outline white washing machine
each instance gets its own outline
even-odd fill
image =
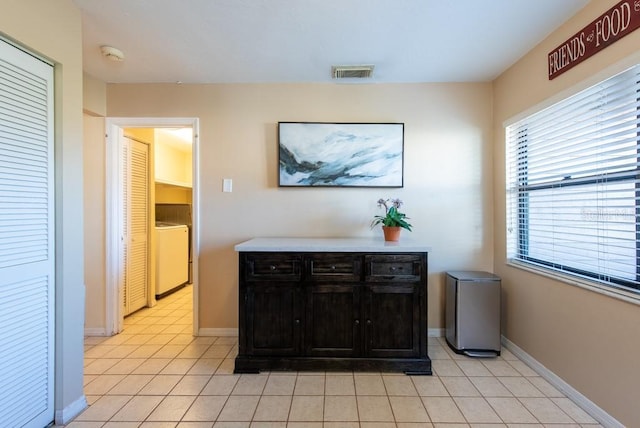
[[[188,282],[189,270],[189,233],[187,225],[179,225],[164,223],[156,223],[156,297],[160,298]]]

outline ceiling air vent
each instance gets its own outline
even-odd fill
[[[373,73],[374,65],[358,65],[356,66],[332,66],[332,77],[335,79],[354,79],[371,78]]]

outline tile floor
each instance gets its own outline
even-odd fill
[[[192,290],[189,286],[160,301],[154,309],[144,309],[125,319],[125,328],[122,334],[110,338],[87,337],[85,343],[85,393],[90,406],[71,423],[68,428],[96,427],[215,428],[349,428],[487,427],[598,427],[597,422],[560,392],[505,349],[501,357],[492,359],[471,359],[451,352],[442,338],[429,338],[429,354],[433,362],[434,376],[411,376],[389,373],[315,372],[311,373],[279,372],[244,375],[233,375],[233,359],[237,352],[237,337],[193,337],[191,312]]]

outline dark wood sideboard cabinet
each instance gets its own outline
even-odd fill
[[[256,373],[261,370],[322,371],[344,370],[363,371],[392,371],[410,374],[431,374],[431,362],[427,354],[427,252],[299,252],[295,251],[275,252],[241,252],[239,254],[239,350],[235,363],[234,373]]]

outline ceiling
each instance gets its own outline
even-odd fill
[[[466,82],[491,81],[590,1],[587,0],[240,0],[73,0],[82,11],[84,72],[105,82],[120,83],[164,82],[209,83],[331,82],[331,65],[375,64],[373,76],[366,82]],[[125,58],[122,62],[110,61],[100,54],[100,45],[114,46],[124,52]]]

